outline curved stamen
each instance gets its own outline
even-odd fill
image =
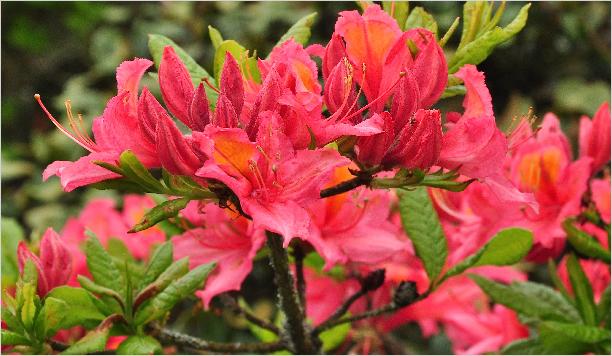
[[[39,94],[35,94],[34,97],[37,102],[47,116],[58,129],[68,137],[76,143],[90,152],[94,152],[97,151],[96,145],[94,141],[89,137],[84,135],[77,127],[76,121],[73,116],[71,112],[71,108],[69,100],[66,102],[66,106],[69,120],[71,128],[73,129],[74,133],[71,132],[67,129],[56,119],[53,116],[47,109],[43,103]]]

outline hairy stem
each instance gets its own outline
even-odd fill
[[[286,323],[288,330],[288,335],[292,345],[292,352],[299,354],[313,354],[318,353],[312,341],[311,336],[307,331],[307,326],[305,323],[304,315],[289,266],[288,255],[282,244],[282,237],[276,233],[266,232],[267,236],[267,244],[270,250],[270,261],[275,274],[275,280],[278,290],[280,308],[282,309],[286,317]]]
[[[293,254],[295,261],[296,278],[297,286],[297,291],[298,295],[302,308],[303,314],[306,315],[306,307],[307,307],[305,298],[306,292],[306,284],[304,274],[304,270],[303,263],[305,255],[302,247],[300,244],[296,244],[293,250]]]
[[[151,327],[153,334],[163,342],[170,343],[195,350],[212,352],[217,353],[228,353],[232,354],[239,353],[269,353],[287,349],[285,345],[281,342],[263,343],[221,343],[203,340],[186,334],[162,328],[158,326],[152,325]]]

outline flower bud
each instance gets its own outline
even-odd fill
[[[591,171],[596,172],[610,160],[611,137],[610,133],[611,127],[610,110],[608,104],[604,103],[600,107],[594,116],[592,122],[588,117],[584,116],[581,118],[580,125],[579,145],[581,158],[587,156],[593,158]]]
[[[404,307],[414,303],[419,296],[417,289],[416,283],[412,281],[402,281],[399,285],[395,291],[393,297],[393,303],[399,307]]]
[[[338,117],[342,117],[347,115],[351,105],[356,100],[356,95],[354,83],[352,75],[352,68],[346,57],[339,61],[331,72],[325,82],[324,91],[324,98],[325,104],[331,114],[335,114],[338,110],[342,110]]]
[[[226,96],[230,101],[237,116],[240,116],[241,113],[245,95],[242,74],[238,64],[230,52],[226,52],[226,57],[222,71],[220,81],[220,88],[221,94]]]
[[[408,121],[391,144],[382,162],[387,165],[398,165],[407,168],[417,168],[425,170],[436,164],[440,154],[442,137],[441,116],[439,110],[427,110],[419,109]]]
[[[223,94],[221,94],[218,99],[213,121],[212,124],[217,127],[230,128],[234,128],[238,127],[238,118],[237,113],[234,108],[230,100]]]
[[[325,49],[325,53],[323,57],[322,64],[322,70],[325,81],[333,69],[346,55],[346,51],[345,46],[341,37],[339,34],[334,33],[331,39],[327,45]]]
[[[210,112],[208,100],[206,94],[203,84],[204,83],[200,83],[196,89],[190,105],[189,116],[190,124],[188,125],[192,130],[197,131],[203,131],[206,126],[210,121]]]
[[[193,150],[191,146],[185,138],[172,120],[168,115],[163,115],[158,123],[156,133],[156,147],[161,165],[171,173],[179,175],[193,175],[197,169],[201,167],[200,160]]]
[[[385,269],[378,269],[369,273],[364,279],[360,281],[362,290],[367,292],[376,290],[382,286],[385,280]]]
[[[160,89],[165,103],[170,112],[186,125],[190,127],[191,122],[189,113],[191,104],[194,96],[194,87],[189,73],[186,67],[171,46],[165,46],[159,68],[159,79]]]
[[[419,88],[421,103],[420,107],[425,108],[429,107],[437,101],[445,89],[448,78],[448,70],[446,61],[443,50],[438,44],[433,33],[421,28],[409,31],[408,37],[418,47],[418,53],[411,68],[414,74]]]

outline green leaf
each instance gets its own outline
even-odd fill
[[[134,258],[131,254],[125,242],[117,238],[110,238],[107,242],[107,252],[113,257],[121,261],[135,262]]]
[[[123,295],[125,288],[125,281],[120,271],[111,257],[103,247],[97,238],[92,232],[88,231],[89,238],[87,240],[85,246],[85,252],[87,260],[87,266],[94,279],[97,284],[115,291],[120,295]]]
[[[109,335],[112,324],[97,328],[89,332],[82,338],[74,344],[61,353],[67,355],[82,355],[104,351],[105,350]]]
[[[25,330],[20,320],[14,313],[3,306],[1,317],[2,321],[6,323],[8,330],[21,334],[25,334]],[[6,300],[6,295],[3,299],[4,303]]]
[[[145,272],[140,283],[141,289],[156,280],[160,274],[164,271],[172,264],[173,258],[173,244],[169,241],[157,247],[154,252],[149,259]]]
[[[148,190],[142,186],[128,179],[122,178],[112,179],[91,184],[89,186],[95,189],[102,190],[111,190],[129,193],[137,193],[141,194],[148,193]]]
[[[611,260],[610,252],[603,248],[601,244],[594,238],[585,232],[576,227],[571,219],[568,219],[563,222],[563,228],[566,232],[568,241],[578,253],[587,257],[595,258],[603,261],[609,264]]]
[[[603,342],[610,343],[610,331],[590,326],[579,324],[573,324],[550,321],[545,321],[540,324],[539,331],[541,339],[546,351],[550,353],[567,354],[575,354],[595,351],[592,344]]]
[[[31,343],[28,338],[20,334],[10,331],[3,329],[1,331],[1,339],[0,343],[4,346],[4,345],[8,346],[9,345],[30,345]]]
[[[54,289],[46,296],[44,309],[45,333],[48,337],[54,335],[57,330],[65,329],[92,321],[101,321],[106,317],[97,307],[93,301],[94,297],[84,289],[66,286],[61,286]]]
[[[95,283],[88,278],[82,275],[77,275],[77,279],[82,287],[86,290],[92,293],[102,296],[106,296],[114,298],[118,303],[123,304],[123,298],[115,291],[109,288],[104,287]]]
[[[499,232],[484,246],[479,250],[454,266],[446,273],[445,278],[459,274],[472,267],[491,265],[500,266],[512,265],[519,262],[530,251],[534,237],[530,231],[518,228],[508,228]]]
[[[404,27],[407,30],[415,28],[424,28],[434,33],[434,35],[437,39],[438,33],[438,27],[437,23],[431,14],[430,14],[421,7],[415,7],[410,13],[406,20]]]
[[[383,1],[382,3],[384,11],[390,15],[396,20],[398,24],[401,29],[405,30],[404,24],[405,25],[409,10],[409,3],[406,1]]]
[[[15,219],[2,217],[0,222],[1,226],[1,249],[2,253],[1,258],[1,264],[2,286],[14,284],[17,280],[19,273],[16,251],[17,251],[18,242],[24,239],[24,233],[22,228]]]
[[[374,2],[370,0],[356,0],[357,5],[359,6],[362,11],[365,11],[366,8],[372,5],[374,5]]]
[[[611,295],[610,284],[601,295],[600,300],[597,306],[598,324],[603,322],[604,326],[610,329],[611,311],[610,313],[611,301]]]
[[[574,254],[569,254],[567,261],[567,269],[571,285],[575,296],[576,304],[584,322],[588,325],[596,325],[597,313],[591,284]]]
[[[280,39],[275,46],[275,47],[280,45],[291,38],[292,38],[298,43],[305,45],[307,44],[311,36],[311,28],[316,18],[317,14],[318,13],[314,12],[303,17],[294,24]]]
[[[36,286],[30,283],[25,283],[22,290],[23,298],[23,303],[21,306],[21,310],[20,317],[21,315],[21,320],[26,330],[31,330],[33,326],[37,310],[35,302],[35,294]]]
[[[147,189],[148,191],[158,193],[164,193],[164,186],[157,180],[139,160],[131,150],[125,150],[120,156],[120,166],[126,176],[135,182]]]
[[[486,7],[491,6],[483,1],[467,1],[463,7],[463,19],[462,32],[458,49],[459,50],[472,41],[473,41],[482,26],[482,15]]]
[[[158,205],[147,211],[141,221],[130,230],[128,232],[132,233],[141,231],[150,228],[159,222],[169,218],[176,217],[181,210],[184,209],[187,204],[191,199],[186,197],[166,201]]]
[[[322,343],[322,350],[327,353],[332,351],[342,344],[351,329],[350,323],[345,323],[336,326],[323,332],[318,335]]]
[[[573,298],[571,297],[564,284],[561,280],[559,276],[557,271],[557,267],[553,259],[549,259],[548,264],[548,271],[552,282],[555,288],[561,292],[561,293],[567,301],[573,304]]]
[[[458,26],[460,22],[460,17],[456,17],[455,19],[447,31],[443,36],[438,42],[438,43],[440,47],[444,47],[448,41],[452,36],[458,27]]]
[[[453,97],[459,95],[463,95],[467,92],[465,86],[463,85],[456,85],[452,86],[448,86],[443,93],[441,97],[442,99],[447,98]]]
[[[501,350],[500,354],[511,355],[536,355],[543,354],[543,347],[539,338],[528,338],[526,339],[521,339],[514,341],[507,345]]]
[[[403,227],[413,244],[417,255],[423,263],[432,285],[435,285],[435,282],[445,263],[448,251],[447,244],[443,231],[436,212],[431,202],[427,189],[423,187],[418,187],[412,191],[404,190],[398,190],[399,200],[400,198],[399,207]]]
[[[150,336],[146,335],[133,335],[124,340],[117,348],[116,353],[122,355],[141,355],[162,354],[163,352],[161,344],[154,338]]]
[[[478,64],[488,57],[496,46],[508,40],[522,30],[526,23],[528,15],[528,11],[531,4],[523,6],[513,21],[504,28],[496,27],[488,31],[459,49],[455,53],[448,63],[449,69],[449,73],[455,73],[459,68],[465,64]],[[463,43],[463,35],[462,40]]]
[[[509,285],[500,284],[478,275],[470,275],[470,278],[475,281],[484,292],[495,302],[501,304],[522,314],[544,320],[555,320],[571,322],[580,322],[580,317],[577,310],[557,292],[551,288],[544,285],[531,282],[516,282]]]
[[[193,294],[197,289],[201,288],[210,273],[214,268],[216,264],[212,263],[199,266],[192,270],[182,277],[172,283],[159,294],[139,308],[135,315],[134,320],[137,325],[141,325],[153,320],[158,319],[171,310],[173,306],[181,300]]]
[[[158,68],[163,54],[164,47],[168,46],[172,46],[179,57],[188,70],[192,79],[194,86],[198,85],[204,77],[213,84],[215,84],[214,78],[191,57],[190,55],[174,42],[170,39],[162,35],[156,34],[149,34],[149,39],[148,44],[150,52],[157,68]],[[217,93],[209,88],[205,87],[209,99],[214,96],[216,102]]]
[[[224,40],[221,34],[217,29],[210,25],[208,27],[209,32],[209,36],[211,40],[212,44],[215,49],[216,50]]]

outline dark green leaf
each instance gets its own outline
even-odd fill
[[[398,194],[400,199],[399,205],[400,213],[404,229],[411,240],[414,246],[417,255],[423,263],[432,285],[434,285],[439,274],[444,266],[448,252],[446,239],[444,234],[436,212],[431,202],[427,189],[423,187],[418,187],[412,191],[404,190],[398,190]]]
[[[97,284],[86,277],[78,274],[77,279],[82,287],[88,291],[95,294],[102,296],[107,296],[111,297],[119,302],[117,303],[123,304],[123,300],[121,296],[115,291],[109,288],[107,288]]]
[[[604,327],[610,329],[611,311],[610,313],[611,301],[611,297],[610,284],[601,295],[600,300],[597,307],[598,324],[603,322]]]
[[[171,242],[166,242],[156,248],[154,252],[150,258],[140,284],[141,288],[146,286],[156,280],[159,275],[164,271],[172,264],[173,256],[173,246]]]
[[[318,13],[314,12],[303,17],[294,24],[280,39],[275,46],[279,46],[280,45],[291,38],[292,38],[298,43],[305,45],[307,44],[310,38],[311,34],[311,28],[316,18],[317,14]]]
[[[60,286],[52,290],[46,297],[44,310],[45,314],[45,325],[46,335],[50,336],[60,329],[66,329],[77,325],[81,325],[89,321],[102,321],[105,317],[93,302],[94,297],[84,289],[65,286]]]
[[[144,187],[148,191],[156,193],[162,193],[165,191],[163,186],[148,170],[130,150],[125,150],[120,156],[120,165],[126,177],[130,178],[133,181]]]
[[[174,281],[166,288],[137,311],[134,320],[136,324],[141,325],[153,320],[158,319],[171,310],[173,306],[181,300],[193,294],[197,289],[201,288],[209,274],[215,268],[215,263],[198,266],[179,279]]]
[[[110,331],[111,325],[100,328],[97,328],[89,332],[82,338],[74,344],[61,353],[68,355],[83,355],[98,352],[104,351],[105,350]]]
[[[588,325],[596,325],[597,313],[592,288],[590,283],[581,266],[574,254],[569,254],[567,261],[567,269],[569,277],[575,297],[577,307],[581,315],[584,322]]]
[[[456,17],[454,21],[451,25],[447,31],[443,36],[438,42],[438,43],[440,47],[444,47],[448,41],[452,36],[458,27],[458,26],[460,22],[460,17]],[[446,90],[444,94],[443,92],[443,97],[445,93],[446,95]]]
[[[561,280],[557,272],[557,267],[555,263],[552,259],[549,259],[548,264],[548,271],[552,282],[555,288],[561,292],[565,299],[569,302],[573,304],[573,298],[571,297],[564,284]]]
[[[125,288],[125,283],[124,279],[115,263],[109,254],[105,250],[95,235],[88,231],[89,238],[87,239],[85,247],[85,252],[87,260],[87,266],[94,279],[97,284],[115,291],[120,295],[123,295]]]
[[[437,39],[438,27],[437,23],[431,14],[430,14],[421,7],[415,7],[410,13],[405,23],[404,28],[407,30],[415,28],[424,28],[434,33],[434,35]]]
[[[594,238],[585,232],[575,227],[572,220],[568,219],[563,222],[563,227],[567,235],[568,241],[579,254],[589,257],[599,259],[607,263],[610,263],[610,252],[603,248],[601,244]]]
[[[596,349],[592,345],[603,341],[610,342],[610,331],[590,326],[579,324],[573,324],[550,321],[541,322],[539,329],[541,341],[548,353],[567,354],[575,354],[588,352],[592,352]]]
[[[530,251],[533,240],[532,233],[526,230],[517,228],[508,228],[497,233],[488,243],[475,253],[454,266],[446,273],[445,278],[459,274],[472,267],[489,265],[502,266],[511,265],[517,263]]]
[[[523,6],[514,20],[504,28],[496,27],[458,49],[448,63],[449,69],[449,73],[455,73],[459,68],[465,64],[478,64],[488,57],[496,46],[508,40],[522,30],[526,23],[528,15],[528,11],[531,4]]]
[[[544,320],[555,320],[571,322],[580,322],[580,317],[576,309],[556,291],[549,287],[539,284],[531,282],[516,282],[509,285],[500,284],[478,275],[469,275],[491,299],[497,303],[504,305],[522,314]]]
[[[134,226],[129,232],[132,233],[141,231],[149,228],[161,221],[177,216],[180,211],[185,208],[185,207],[190,200],[190,198],[180,198],[166,201],[156,206],[148,211],[147,212],[139,223]]]
[[[116,353],[122,355],[143,355],[162,354],[162,347],[160,343],[154,338],[150,336],[146,335],[133,335],[124,340],[117,348]]]
[[[530,338],[526,339],[522,339],[514,341],[504,347],[501,351],[502,354],[509,355],[538,355],[543,353],[543,347],[540,340],[537,338]]]
[[[183,49],[170,39],[162,35],[154,34],[149,34],[149,39],[148,46],[156,66],[158,69],[162,57],[163,51],[166,46],[172,46],[179,57],[188,70],[192,79],[194,86],[198,85],[202,80],[202,78],[206,78],[213,84],[215,83],[214,78],[203,68],[186,52]],[[213,91],[206,88],[207,94],[210,99],[213,94],[215,99],[218,95]]]

